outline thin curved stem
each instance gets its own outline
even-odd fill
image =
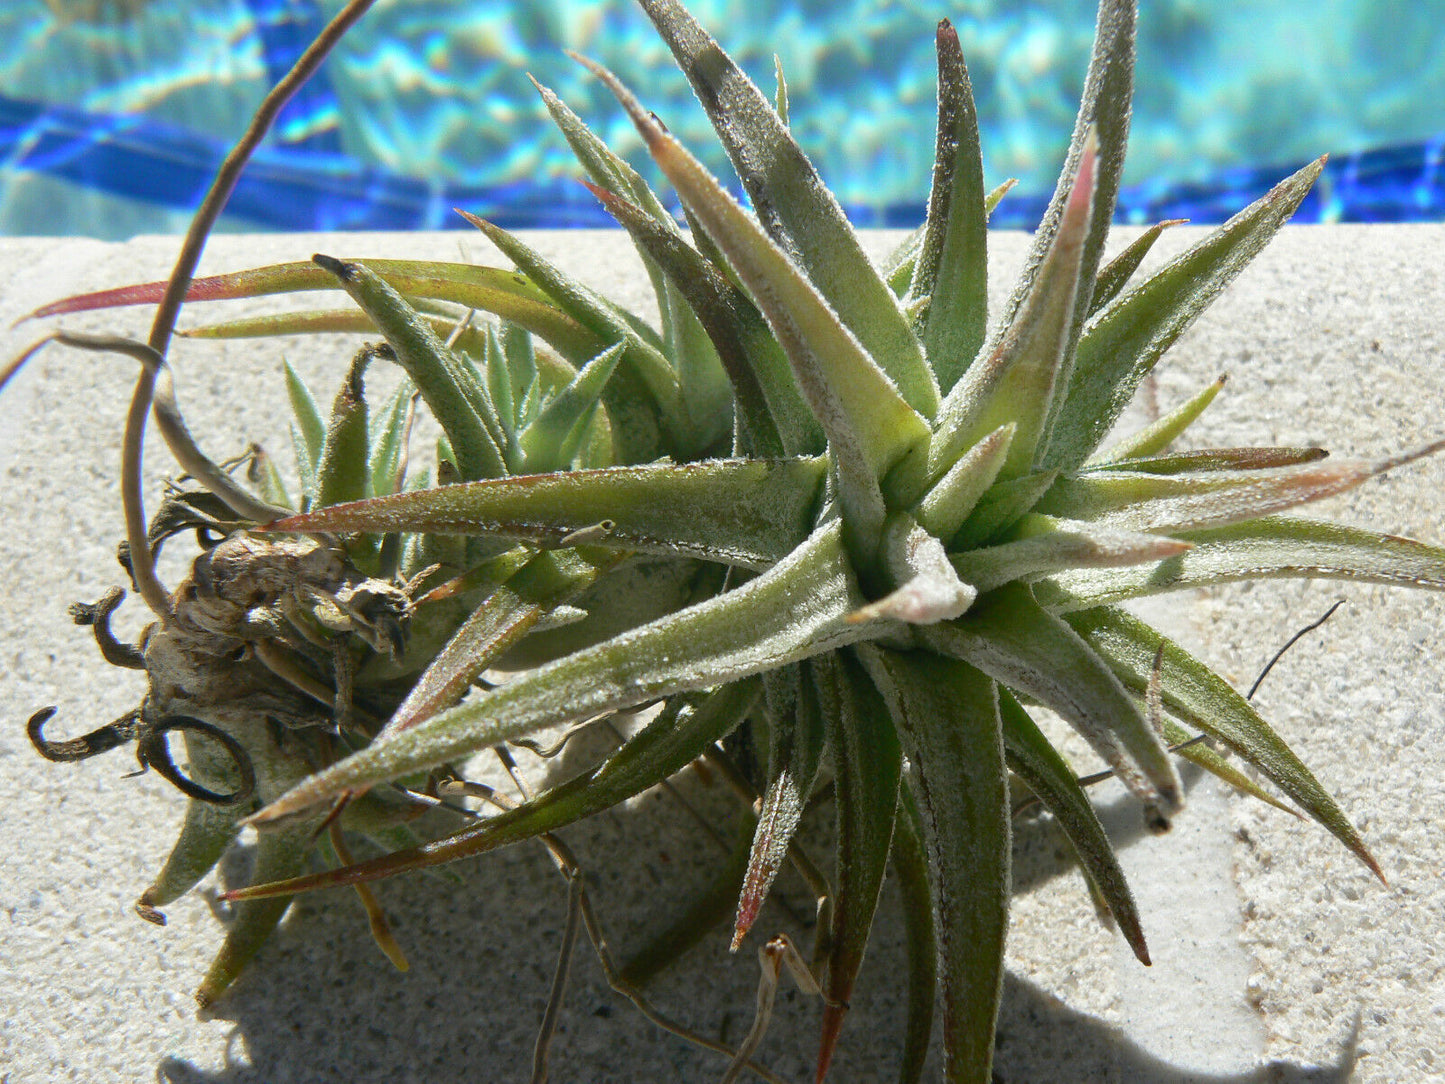
[[[229,198],[247,161],[270,129],[277,116],[295,93],[314,73],[342,37],[372,5],[375,0],[351,0],[338,15],[325,27],[292,68],[269,93],[255,113],[248,128],[223,162],[210,189],[197,211],[156,312],[148,342],[163,357],[174,330],[175,321],[211,230]]]
[[[226,158],[192,222],[154,318],[147,344],[164,360],[180,308],[210,232],[230,196],[245,165],[283,107],[331,51],[344,33],[370,8],[374,0],[352,0],[323,31],[261,104],[244,134]],[[121,486],[133,575],[139,592],[153,611],[165,621],[171,616],[168,596],[157,577],[149,553],[142,487],[144,428],[152,404],[159,367],[144,366],[136,385],[128,414],[122,460]]]
[[[543,832],[534,837],[548,852],[559,872],[569,883],[569,905],[574,891],[583,924],[606,981],[612,990],[628,999],[646,1019],[665,1031],[697,1046],[717,1053],[731,1060],[736,1057],[736,1049],[705,1036],[666,1016],[653,1006],[640,990],[626,980],[616,965],[585,886],[580,864],[572,850],[553,833]],[[453,780],[443,790],[444,794],[479,798],[503,810],[512,808],[515,803],[486,784]],[[755,1061],[747,1061],[747,1068],[769,1084],[787,1084],[783,1079]]]
[[[257,780],[253,763],[246,749],[236,738],[217,726],[192,717],[176,715],[149,726],[143,726],[137,749],[137,755],[143,767],[151,768],[189,797],[209,804],[225,806],[244,804],[254,794]],[[235,791],[224,793],[210,790],[184,775],[174,763],[164,736],[174,730],[203,735],[215,741],[225,749],[241,777]]]
[[[36,711],[27,722],[27,734],[32,745],[41,756],[53,762],[71,762],[88,759],[128,743],[135,735],[138,713],[132,710],[118,719],[79,738],[58,741],[45,738],[44,727],[58,710],[52,706]]]

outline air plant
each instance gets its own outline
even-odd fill
[[[1149,962],[1135,903],[1083,785],[1034,718],[1041,707],[1070,723],[1137,799],[1149,827],[1164,831],[1182,802],[1171,749],[1251,793],[1279,802],[1218,749],[1242,759],[1378,874],[1378,866],[1342,810],[1243,694],[1120,604],[1156,593],[1267,576],[1326,577],[1445,588],[1445,549],[1281,512],[1349,489],[1443,446],[1376,461],[1329,459],[1315,446],[1169,450],[1221,390],[1222,378],[1138,433],[1108,442],[1111,429],[1164,352],[1291,216],[1323,166],[1312,162],[1142,282],[1130,282],[1162,225],[1103,261],[1128,135],[1135,5],[1101,0],[1095,48],[1067,161],[1012,298],[996,319],[987,314],[986,216],[1006,189],[985,190],[971,90],[955,30],[938,24],[938,151],[925,224],[876,268],[788,129],[783,82],[774,106],[675,0],[641,0],[711,118],[752,206],[747,210],[607,71],[586,62],[616,95],[683,204],[686,231],[639,175],[545,88],[538,88],[603,203],[636,243],[658,292],[661,331],[565,276],[517,238],[469,215],[516,269],[326,257],[194,282],[197,300],[341,286],[356,308],[229,323],[197,332],[216,336],[367,329],[386,341],[359,354],[328,422],[294,384],[303,493],[285,494],[256,455],[250,489],[213,466],[159,408],[162,430],[201,489],[175,493],[152,525],[147,547],[192,526],[218,539],[175,595],[144,589],[147,562],[131,528],[130,567],[159,618],[138,655],[152,682],[146,704],[103,741],[138,734],[142,759],[194,787],[179,875],[141,899],[154,908],[200,877],[242,822],[257,827],[267,855],[252,886],[226,894],[275,918],[293,894],[449,863],[526,839],[543,839],[571,880],[575,915],[583,905],[574,865],[550,833],[644,791],[704,756],[758,793],[755,835],[737,890],[734,947],[746,938],[816,796],[830,793],[838,843],[831,879],[814,874],[822,906],[811,960],[780,941],[765,949],[765,994],[786,962],[823,1000],[818,1080],[833,1058],[889,866],[904,890],[911,1009],[900,1077],[919,1079],[939,1003],[947,1080],[988,1080],[1003,968],[1012,809],[1037,800],[1059,821],[1091,886],[1140,960]],[[598,765],[514,804],[459,775],[469,757],[555,728],[652,705],[661,710]],[[244,691],[180,709],[157,657],[192,612],[277,565],[282,571],[205,635],[237,647],[220,662],[164,662],[245,682]],[[364,863],[346,860],[344,830],[378,825],[470,793],[510,806],[490,817],[436,809],[425,839]],[[442,428],[434,486],[402,479],[412,386]],[[369,421],[361,372],[379,360],[400,364],[411,380]],[[160,299],[159,284],[62,301],[42,314]],[[320,825],[335,828],[339,868],[300,872]],[[187,735],[189,776],[174,770],[161,738],[172,728]],[[104,643],[113,596],[83,614]],[[743,1068],[767,1019],[763,1011],[728,1074]],[[492,311],[501,325],[467,328],[464,309]],[[125,347],[158,374],[164,349]],[[506,682],[483,680],[489,667],[526,665]]]

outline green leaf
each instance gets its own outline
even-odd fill
[[[836,521],[818,531],[779,564],[741,587],[531,671],[387,740],[376,742],[311,777],[254,818],[265,822],[323,801],[336,794],[400,778],[551,725],[629,707],[678,693],[734,681],[880,633],[880,625],[847,621],[863,601],[843,551],[840,526]]]
[[[919,343],[890,290],[869,261],[842,210],[765,96],[676,0],[641,0],[643,6],[686,74],[729,155],[767,236],[796,263],[867,353],[883,368],[909,405],[930,419],[938,408],[938,390]],[[724,247],[721,239],[709,228],[714,240]]]
[[[775,103],[775,110],[781,123],[786,127],[789,123],[789,103],[788,90],[783,68],[781,57],[774,53],[774,62],[776,88]]]
[[[1163,718],[1164,738],[1177,755],[1199,766],[1230,786],[1298,819],[1300,815],[1297,810],[1269,792],[1252,778],[1236,767],[1234,763],[1205,743],[1194,740],[1199,736],[1189,732],[1169,718]]]
[[[1176,409],[1135,434],[1121,440],[1105,451],[1089,459],[1089,465],[1110,463],[1161,453],[1198,418],[1213,401],[1226,383],[1226,375],[1221,375],[1217,380]]]
[[[859,652],[885,700],[908,749],[912,774],[909,780],[920,810],[932,878],[943,1010],[944,1079],[955,1083],[988,1081],[1004,967],[1003,957],[1010,892],[1010,821],[1006,771],[994,682],[972,667],[932,654],[865,649]]]
[[[879,270],[890,289],[901,302],[909,294],[915,267],[921,247],[926,226],[926,222],[913,230],[888,254]]]
[[[681,407],[689,423],[687,431],[689,441],[678,454],[691,458],[718,449],[720,442],[731,438],[734,428],[734,396],[731,384],[720,358],[700,320],[678,288],[659,271],[663,286],[669,352],[678,373]]]
[[[902,299],[908,294],[915,266],[922,244],[926,224],[913,229],[885,258],[880,273],[896,297]],[[1014,178],[992,189],[984,200],[984,213],[986,219],[1017,182]]]
[[[412,398],[416,393],[415,384],[407,377],[400,382],[373,419],[368,460],[369,496],[386,496],[401,490],[405,480],[406,445],[412,411]]]
[[[179,331],[183,337],[199,339],[231,339],[310,334],[374,334],[375,324],[365,313],[352,309],[268,314],[218,323]],[[536,314],[517,313],[514,307],[479,304],[476,308],[518,321],[518,325],[537,335],[569,360],[584,361],[604,346],[598,337],[558,310],[539,305]],[[485,331],[475,326],[465,328],[456,343],[456,349],[475,355],[482,353]],[[421,313],[439,339],[445,340],[458,324],[455,317]],[[563,363],[558,358],[552,368],[560,368]]]
[[[658,124],[608,71],[591,66],[628,111],[653,156],[712,239],[723,250],[768,321],[788,357],[802,393],[827,436],[839,482],[839,495],[851,527],[860,537],[875,536],[883,518],[883,499],[877,481],[905,456],[928,445],[929,428],[806,276],[689,152]]]
[[[385,740],[416,725],[458,702],[477,678],[553,609],[575,599],[626,555],[585,548],[540,552],[506,581],[493,588],[430,663],[375,740]]]
[[[982,163],[977,118],[971,86],[956,30],[946,18],[939,23],[936,37],[939,100],[935,166],[924,231],[914,266],[909,297],[929,300],[922,315],[924,352],[944,392],[949,391],[980,351],[987,325],[987,242]]]
[[[536,371],[536,361],[529,334],[514,324],[506,324],[493,335],[488,334],[483,352],[483,376],[490,398],[503,422],[503,428],[514,438],[508,455],[515,449],[515,435],[519,428],[517,394],[530,383]]]
[[[607,191],[592,189],[612,215],[654,259],[692,309],[706,331],[733,386],[735,408],[753,444],[752,455],[771,456],[821,452],[823,444],[821,431],[799,392],[786,356],[748,296],[673,230],[660,227],[639,208]]]
[[[808,662],[789,665],[764,674],[764,710],[756,725],[766,732],[761,742],[767,748],[757,750],[766,776],[769,780],[786,770],[793,776],[797,792],[805,798],[811,794],[825,745],[825,732],[815,680]]]
[[[942,479],[925,494],[915,507],[914,513],[919,522],[939,539],[950,539],[957,533],[984,495],[993,485],[1004,462],[1015,428],[1012,423],[1006,423],[969,448],[949,469]]]
[[[366,497],[368,488],[368,411],[365,397],[364,374],[374,354],[370,347],[363,347],[353,359],[344,382],[334,402],[317,471],[316,503],[320,505],[333,504]]]
[[[697,318],[681,296],[684,291],[674,276],[666,275],[637,230],[628,230],[651,278],[664,326],[665,351],[676,369],[681,407],[693,424],[674,435],[693,438],[693,442],[678,449],[689,459],[712,447],[721,434],[718,430],[730,421],[727,383],[719,367],[719,360],[699,329]],[[534,79],[543,100],[571,147],[598,186],[632,204],[651,230],[667,235],[686,247],[674,220],[640,175],[596,137],[564,103]],[[779,447],[764,454],[782,454]]]
[[[430,409],[449,438],[456,456],[456,464],[464,481],[506,474],[503,457],[475,406],[483,392],[475,372],[457,358],[428,325],[389,284],[365,266],[317,254],[313,259],[341,282],[353,299],[376,323],[395,353],[396,359],[417,386]]]
[[[857,661],[846,651],[814,661],[814,670],[834,764],[837,834],[834,913],[827,969],[826,997],[816,1078],[822,1080],[831,1061],[864,956],[891,849],[901,776],[902,756],[898,733],[889,717],[889,709]]]
[[[283,359],[283,366],[294,423],[293,434],[304,495],[314,495],[316,491],[316,474],[325,440],[326,426],[314,398],[305,383],[287,360]]]
[[[1071,614],[1066,619],[1131,689],[1144,689],[1159,645],[1164,645],[1161,667],[1164,706],[1173,714],[1224,743],[1269,778],[1358,857],[1383,882],[1383,875],[1354,826],[1309,770],[1249,704],[1218,675],[1148,625],[1117,608],[1101,607]]]
[[[551,90],[529,75],[554,122],[562,132],[574,154],[598,186],[623,198],[640,209],[654,222],[670,229],[673,234],[679,234],[676,223],[651,188],[627,161],[615,153]],[[649,254],[639,248],[639,254],[646,258]]]
[[[1029,513],[1009,532],[1016,537],[999,545],[951,554],[949,560],[960,578],[982,593],[1010,582],[1049,573],[1079,569],[1150,565],[1188,551],[1190,543],[1173,538],[1112,528]]]
[[[902,1084],[921,1084],[933,1027],[938,971],[938,953],[922,819],[911,787],[900,789],[899,814],[896,821],[891,857],[901,896],[908,971],[907,988],[908,1014],[898,1081]]]
[[[656,457],[659,424],[664,427],[674,444],[685,445],[687,435],[680,407],[677,375],[655,341],[655,334],[633,316],[559,270],[519,238],[468,212],[461,211],[462,216],[477,228],[530,278],[540,284],[562,310],[600,338],[602,347],[625,341],[623,360],[605,398],[617,429],[623,438],[622,455],[626,461],[643,461]]]
[[[222,805],[188,798],[181,832],[161,871],[139,899],[137,907],[144,910],[162,907],[178,899],[196,885],[217,863],[240,831],[239,821],[247,807],[240,805]],[[197,783],[220,793],[233,791],[238,779],[230,754],[216,741],[198,738],[188,733],[184,736],[188,776]]]
[[[1054,471],[1047,471],[996,484],[987,490],[979,500],[949,544],[951,550],[968,550],[993,540],[1036,505],[1041,497],[1055,484],[1059,474]]]
[[[1079,342],[1073,373],[1040,464],[1070,470],[1086,461],[1132,399],[1138,385],[1167,348],[1256,255],[1294,211],[1323,167],[1323,158],[1301,169],[1170,263],[1165,268],[1115,301],[1094,321]]]
[[[271,314],[210,325],[177,333],[191,338],[222,339],[308,334],[375,334],[375,323],[364,312],[348,309],[307,312]],[[558,311],[552,310],[557,319],[551,323],[535,320],[520,322],[516,325],[536,334],[568,359],[583,362],[605,347],[599,338]],[[565,384],[575,372],[574,367],[555,355],[543,355],[539,361],[549,384]],[[464,330],[454,346],[465,354],[480,355],[484,350],[486,331],[472,325]],[[422,313],[422,317],[440,339],[445,340],[456,327],[457,319]],[[484,310],[500,313],[505,310],[492,308]]]
[[[1147,229],[1099,271],[1094,287],[1087,317],[1092,317],[1103,308],[1119,294],[1165,228],[1186,223],[1188,219],[1173,219],[1159,222]]]
[[[577,454],[603,392],[625,350],[625,344],[618,343],[587,363],[570,384],[549,401],[536,418],[516,439],[525,457],[525,469],[531,472],[566,469]]]
[[[432,534],[492,535],[553,545],[561,544],[568,535],[605,522],[613,526],[604,541],[610,547],[666,554],[695,556],[756,569],[767,568],[786,556],[809,535],[821,497],[827,461],[817,457],[776,461],[724,460],[600,469],[487,480],[355,502],[276,522],[270,529],[291,532],[372,531],[417,531]]]
[[[1149,966],[1150,958],[1135,902],[1113,848],[1089,800],[1066,761],[1011,694],[1001,690],[999,704],[1003,738],[1009,766],[1023,779],[1064,831],[1089,878],[1098,887],[1127,942],[1140,962]]]
[[[522,641],[504,660],[507,669],[514,670],[538,666],[584,648],[589,648],[617,635],[722,592],[731,569],[724,564],[638,554],[598,582],[583,601],[586,618],[557,627],[540,629]]]
[[[254,481],[260,493],[261,499],[277,509],[290,509],[296,506],[276,465],[274,458],[258,445],[253,445],[251,450],[252,464],[248,471],[248,479]]]
[[[529,839],[613,807],[679,771],[739,726],[758,698],[761,684],[754,679],[728,684],[712,692],[675,697],[656,718],[599,765],[553,787],[522,804],[444,838],[349,867],[316,873],[279,883],[260,884],[227,895],[230,899],[252,899],[360,883],[481,854],[499,847]]]
[[[202,1011],[208,1009],[231,985],[273,932],[291,902],[288,894],[270,898],[240,902],[228,926],[224,941],[195,994],[195,998]],[[313,839],[317,826],[313,818],[306,823],[260,837],[255,844],[251,875],[254,883],[264,883],[292,877],[305,867],[307,857],[313,847]]]
[[[1179,806],[1180,792],[1172,761],[1156,734],[1110,668],[1068,624],[1039,607],[1026,586],[1015,582],[980,597],[965,616],[947,624],[919,628],[915,633],[936,651],[965,661],[1011,689],[1020,692],[1055,711],[1071,724],[1150,810],[1168,813]]]
[[[1002,425],[1013,423],[1016,429],[999,477],[1008,479],[1030,472],[1039,449],[1047,438],[1046,427],[1056,392],[1067,386],[1072,359],[1069,349],[1076,308],[1082,301],[1080,276],[1094,193],[1096,156],[1092,140],[1081,157],[1071,196],[1048,253],[1034,277],[1031,290],[996,345],[962,376],[941,408],[937,435],[930,450],[930,474],[938,474],[965,448],[971,446]]]
[[[1245,521],[1348,491],[1374,476],[1439,450],[1445,441],[1404,455],[1376,461],[1333,459],[1280,468],[1257,470],[1207,470],[1165,475],[1125,470],[1094,470],[1082,475],[1060,478],[1035,506],[1037,512],[1133,530],[1178,533]]]
[[[1127,145],[1134,76],[1136,8],[1135,0],[1099,0],[1094,47],[1066,161],[1050,203],[1035,234],[1033,246],[1000,326],[1010,328],[1030,293],[1040,267],[1053,246],[1092,130],[1098,149],[1097,173],[1089,231],[1080,259],[1080,295],[1065,350],[1071,357],[1091,301],[1091,291],[1115,208]],[[1042,466],[1058,465],[1050,458]]]
[[[1091,569],[1057,574],[1033,586],[1040,603],[1058,613],[1169,591],[1240,580],[1279,577],[1355,580],[1445,591],[1445,548],[1359,528],[1289,517],[1267,517],[1228,526],[1183,532],[1176,537],[1192,543],[1192,549],[1153,568]]]

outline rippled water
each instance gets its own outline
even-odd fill
[[[237,201],[237,227],[446,225],[455,201],[520,225],[603,221],[590,197],[572,181],[579,171],[525,75],[552,86],[615,147],[642,162],[637,137],[608,95],[563,52],[575,49],[612,67],[695,150],[711,149],[706,120],[641,12],[622,0],[382,0],[289,110]],[[1233,4],[1212,0],[1144,0],[1140,26],[1138,88],[1123,218],[1185,213],[1199,222],[1224,218],[1288,167],[1328,151],[1338,157],[1314,212],[1333,218],[1445,218],[1438,137],[1445,132],[1445,0],[1279,0]],[[260,98],[340,3],[313,0],[7,0],[0,7],[0,232],[116,235],[176,227]],[[934,125],[933,26],[945,14],[957,24],[977,96],[989,182],[1020,178],[1011,213],[1017,225],[1051,186],[1069,133],[1092,38],[1093,0],[966,0],[947,4],[908,0],[693,0],[692,9],[764,88],[772,90],[775,52],[788,76],[794,130],[842,201],[867,222],[916,222],[927,194]]]

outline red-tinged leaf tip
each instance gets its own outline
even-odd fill
[[[729,953],[736,953],[755,921],[760,911],[762,898],[745,895],[740,901],[734,927],[734,933],[729,945]]]
[[[1152,962],[1142,930],[1135,925],[1121,928],[1126,940],[1137,959],[1144,967],[1152,966]]]
[[[769,785],[762,800],[739,900],[731,951],[736,951],[756,919],[787,853],[790,842],[797,829],[803,805],[791,769],[784,769]]]
[[[12,328],[29,320],[106,308],[159,303],[167,285],[165,282],[153,282],[76,295],[53,301],[19,318],[12,324]],[[193,291],[206,280],[196,280],[191,287]]]
[[[101,309],[160,303],[169,284],[162,281],[125,286],[66,297],[47,304],[16,320],[14,326],[29,320]],[[291,270],[304,265],[287,264],[274,267],[227,273],[192,279],[183,298],[188,302],[232,299],[254,295],[256,289],[262,285],[267,271]],[[268,288],[262,292],[274,292]]]
[[[1357,847],[1351,847],[1352,851],[1376,877],[1386,889],[1391,887],[1381,868],[1374,857],[1361,841]]]
[[[479,216],[460,208],[452,209],[467,222],[480,230],[489,237],[493,236],[499,229],[489,221]]]
[[[616,194],[600,186],[585,178],[580,178],[581,183],[600,201],[605,205],[609,206],[625,202]]]

